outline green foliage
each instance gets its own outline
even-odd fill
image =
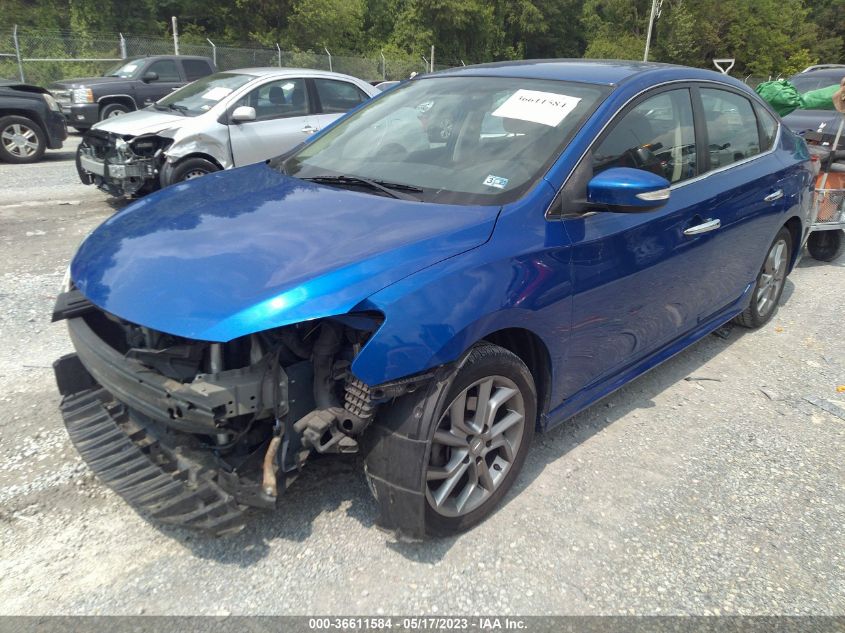
[[[420,71],[434,44],[437,65],[492,61],[497,59],[571,57],[642,59],[652,0],[132,0],[0,0],[3,23],[0,42],[6,54],[12,24],[19,24],[22,30],[52,31],[65,40],[64,49],[77,56],[103,56],[104,44],[86,44],[100,33],[170,37],[170,16],[177,15],[183,43],[204,44],[207,36],[220,45],[249,43],[274,49],[278,43],[285,51],[322,53],[326,46],[334,57],[367,57],[367,73],[381,75],[380,52],[398,69]],[[845,0],[664,0],[660,17],[655,21],[650,59],[711,68],[714,57],[736,57],[735,75],[788,75],[818,61],[826,63],[845,63]],[[7,75],[8,58],[2,58],[3,72]]]

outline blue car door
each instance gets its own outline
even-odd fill
[[[572,179],[574,188],[583,187],[592,175],[611,167],[632,167],[659,173],[672,183],[670,199],[663,206],[648,212],[626,213],[589,209],[564,215],[563,224],[573,244],[572,269],[574,288],[572,331],[559,393],[566,397],[607,378],[672,342],[739,299],[750,278],[746,270],[755,257],[762,261],[763,247],[749,246],[747,257],[737,253],[735,230],[743,225],[736,217],[737,204],[752,215],[760,211],[751,200],[762,200],[760,184],[745,186],[739,176],[731,182],[735,193],[742,193],[738,201],[727,194],[727,180],[718,174],[707,175],[709,155],[697,87],[690,85],[652,90],[622,111],[582,161],[593,170],[585,177]],[[584,198],[575,191],[563,199]],[[745,262],[735,266],[736,258]]]

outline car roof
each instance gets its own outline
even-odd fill
[[[666,78],[697,80],[703,79],[720,80],[726,83],[735,84],[737,80],[713,71],[669,64],[624,60],[545,59],[525,60],[497,62],[456,68],[438,72],[436,76],[497,76],[515,78],[560,80],[611,86],[619,84],[633,77],[658,72]]]
[[[290,67],[254,67],[252,68],[242,68],[226,70],[220,72],[228,72],[252,75],[257,77],[281,75],[293,74],[319,77],[352,78],[351,76],[334,72],[304,68]]]
[[[205,56],[187,55],[150,55],[148,56],[140,56],[128,58],[124,60],[118,60],[120,61],[131,62],[148,60],[169,59],[173,59],[177,58],[182,59],[188,59],[209,61],[211,59]]]

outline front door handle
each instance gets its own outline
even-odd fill
[[[687,228],[682,232],[687,236],[692,236],[701,234],[718,229],[721,225],[720,219],[710,219],[703,223],[698,225]]]
[[[310,125],[305,125],[307,126],[303,127],[301,131],[308,134],[312,134],[318,131],[317,128],[314,127]]]
[[[783,190],[780,189],[764,197],[764,202],[772,202],[777,200],[783,197]]]

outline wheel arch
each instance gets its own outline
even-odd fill
[[[124,95],[110,95],[102,97],[97,102],[100,110],[109,105],[117,103],[129,107],[131,111],[137,110],[137,106],[134,98],[129,95]]]
[[[193,152],[188,154],[181,156],[174,160],[172,164],[174,168],[181,163],[187,160],[198,158],[206,160],[212,163],[221,170],[226,169],[217,158],[210,154],[201,152]]]
[[[784,223],[783,227],[789,231],[792,238],[792,251],[789,271],[790,273],[798,261],[803,245],[803,232],[804,228],[801,219],[797,216],[792,216]]]
[[[482,340],[499,346],[511,352],[520,358],[528,368],[534,380],[537,391],[537,406],[538,418],[548,412],[551,392],[551,382],[552,376],[551,359],[548,348],[538,335],[527,329],[519,327],[512,327],[495,331],[485,336]]]
[[[39,113],[35,111],[11,107],[12,108],[4,108],[0,109],[0,118],[7,116],[20,116],[31,120],[41,128],[42,132],[46,134],[46,130],[44,122]]]

